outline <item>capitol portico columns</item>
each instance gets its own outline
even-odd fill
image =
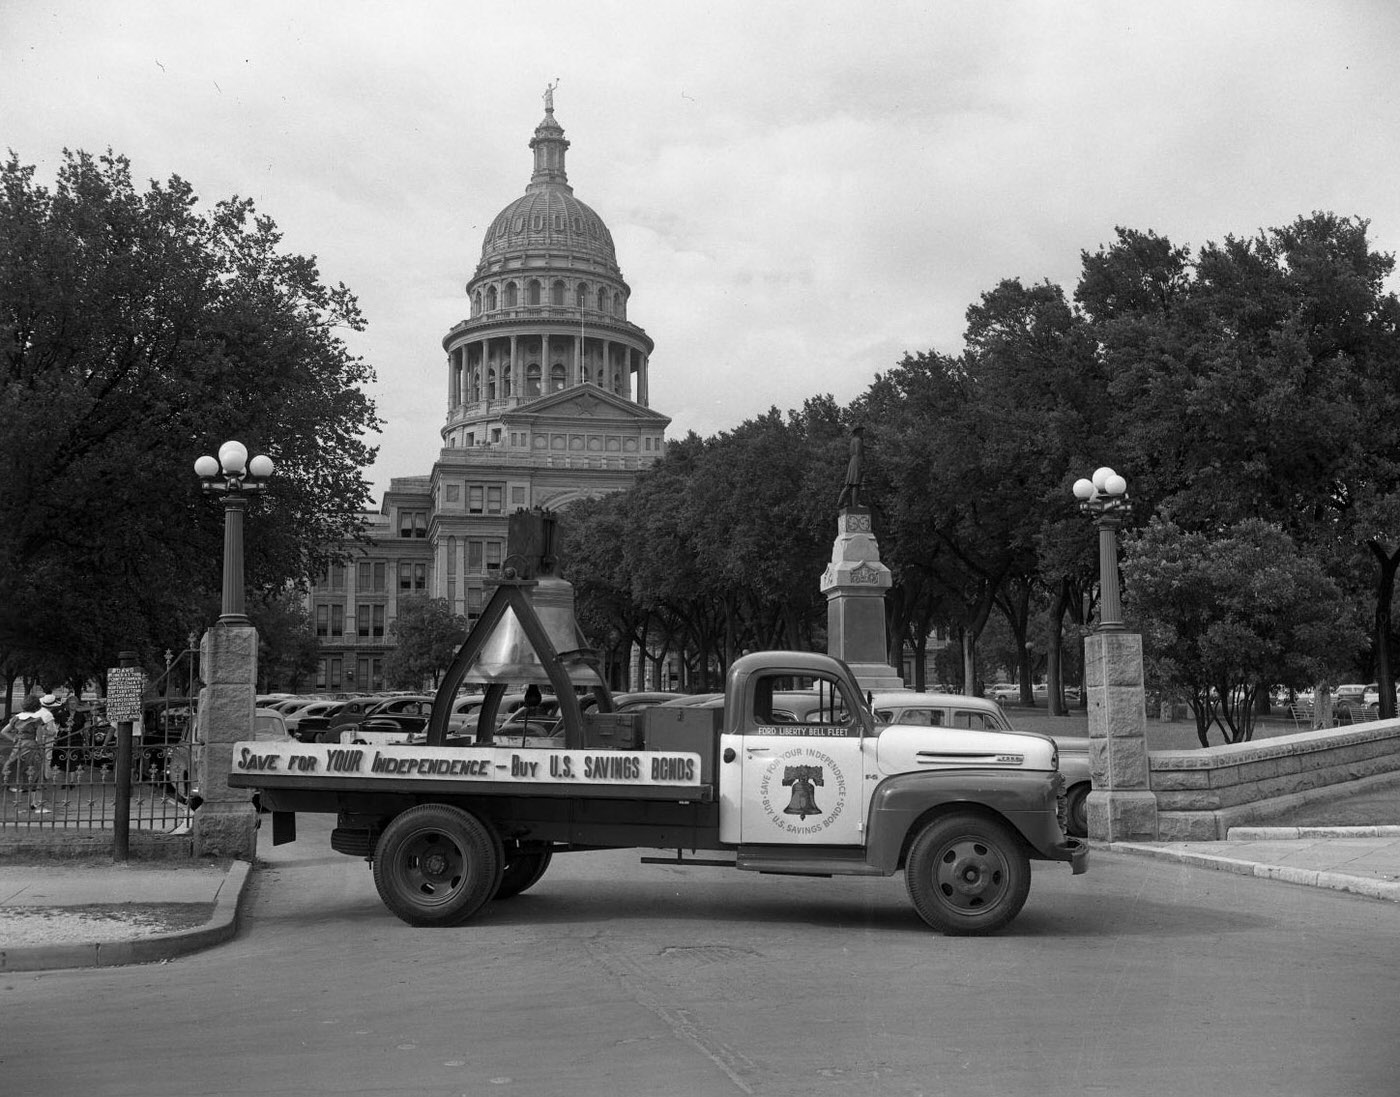
[[[510,338],[510,363],[512,382],[512,393],[517,403],[521,401],[525,396],[522,372],[518,350],[518,335],[511,333]]]

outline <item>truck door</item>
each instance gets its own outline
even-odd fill
[[[726,717],[726,732],[721,739],[721,786],[721,840],[746,844],[861,845],[867,795],[864,777],[868,759],[873,773],[874,738],[862,739],[862,728],[837,681],[820,681],[817,686],[830,701],[794,715],[790,707],[775,712],[771,699],[774,688],[788,686],[791,678],[755,679],[744,719],[736,721]]]

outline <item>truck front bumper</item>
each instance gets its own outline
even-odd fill
[[[1077,875],[1087,871],[1089,850],[1088,843],[1082,839],[1067,837],[1061,846],[1062,852],[1061,859],[1066,860],[1071,864],[1072,874]]]

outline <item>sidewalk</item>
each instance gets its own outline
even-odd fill
[[[1225,842],[1147,843],[1096,843],[1096,848],[1160,858],[1233,873],[1343,891],[1392,902],[1400,902],[1400,826],[1373,826],[1369,827],[1262,827],[1233,829]]]
[[[223,942],[236,934],[238,909],[252,867],[246,862],[195,865],[173,862],[70,861],[33,859],[12,863],[0,861],[0,973],[82,967],[103,967],[165,960]]]

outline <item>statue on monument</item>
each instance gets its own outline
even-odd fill
[[[851,428],[850,455],[843,487],[838,499],[837,506],[838,510],[861,506],[860,496],[863,485],[863,426],[858,425]]]
[[[546,112],[552,113],[554,107],[553,100],[553,92],[558,86],[560,81],[557,77],[554,82],[547,84],[546,88],[543,94],[544,103]]]

